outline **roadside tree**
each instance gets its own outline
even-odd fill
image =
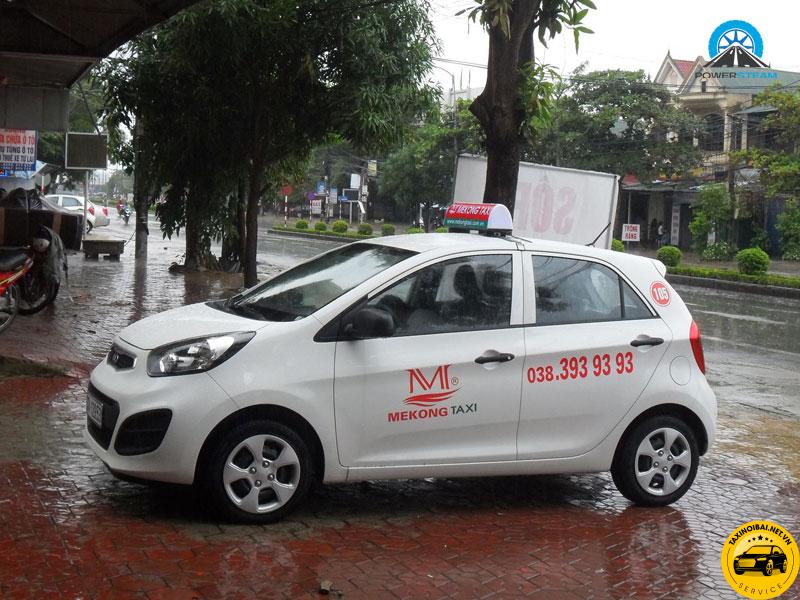
[[[566,28],[573,31],[576,49],[580,33],[592,33],[582,23],[588,12],[596,6],[589,0],[476,0],[478,7],[464,10],[472,20],[480,21],[489,34],[489,48],[487,81],[484,90],[473,102],[470,109],[480,123],[486,136],[487,172],[483,201],[503,203],[513,211],[521,151],[527,135],[535,134],[536,125],[547,119],[553,88],[549,70],[534,61],[534,34],[545,47],[547,38],[552,39]]]

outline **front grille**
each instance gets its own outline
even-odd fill
[[[90,383],[89,388],[89,395],[100,401],[103,405],[102,427],[98,427],[87,415],[87,427],[90,434],[97,443],[104,449],[108,449],[116,424],[119,414],[119,404],[111,398],[100,392]]]
[[[157,409],[139,413],[128,417],[123,423],[120,428],[115,441],[115,450],[119,455],[128,456],[142,454],[156,450],[160,445],[164,438],[171,420],[172,411],[168,409]]]
[[[113,345],[107,357],[107,363],[119,370],[126,369],[130,369],[135,366],[136,358],[126,353],[115,345]]]

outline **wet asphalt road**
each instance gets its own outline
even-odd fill
[[[725,404],[729,406],[739,404],[778,415],[800,417],[800,302],[796,300],[730,292],[690,286],[675,286],[700,327],[705,353],[709,381],[717,394],[722,410]]]

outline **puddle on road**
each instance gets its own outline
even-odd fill
[[[798,432],[800,421],[790,418],[785,418],[745,411],[738,405],[736,413],[720,414],[720,429],[716,444],[718,448],[717,452],[734,458],[743,456],[752,458],[755,464],[760,465],[763,476],[778,479],[786,479],[787,472],[796,483],[800,483],[800,463],[796,459],[800,451],[800,436]]]

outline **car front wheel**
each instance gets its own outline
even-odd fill
[[[681,419],[666,415],[656,415],[642,421],[626,435],[612,465],[612,477],[617,488],[627,498],[640,506],[665,506],[681,498],[693,483],[699,463],[699,449],[693,430]]]
[[[307,492],[312,478],[309,450],[302,438],[290,428],[280,423],[267,420],[247,422],[235,427],[225,434],[212,452],[204,468],[203,479],[204,487],[221,515],[233,521],[256,523],[270,523],[281,519],[300,503]]]
[[[773,562],[770,558],[767,562],[763,568],[763,574],[766,576],[771,576],[774,568]]]

